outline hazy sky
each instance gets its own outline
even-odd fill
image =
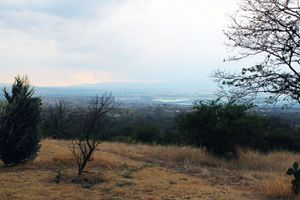
[[[228,14],[237,9],[237,0],[99,0],[0,0],[0,82],[11,82],[14,76],[18,74],[27,74],[33,84],[41,86],[62,86],[85,83],[112,82],[158,82],[198,84],[203,87],[211,83],[209,76],[214,69],[228,67],[229,63],[223,63],[223,59],[228,55],[224,44],[225,40],[222,31],[228,23]]]

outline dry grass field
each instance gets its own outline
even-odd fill
[[[0,167],[0,199],[38,200],[43,199],[49,200],[54,199],[81,199],[88,200],[101,199],[105,200],[140,199],[163,199],[167,200],[176,199],[233,200],[242,199],[264,200],[275,199],[298,199],[292,195],[290,187],[291,178],[285,175],[286,170],[294,161],[299,160],[300,155],[284,152],[276,152],[268,154],[263,154],[251,151],[241,151],[239,160],[232,161],[226,161],[213,157],[198,149],[187,147],[136,145],[131,145],[119,143],[103,143],[94,156],[92,161],[88,163],[85,173],[80,177],[76,178],[77,170],[76,165],[69,150],[69,142],[57,140],[44,140],[39,155],[35,161],[13,167]],[[55,183],[56,169],[62,169],[60,184]]]

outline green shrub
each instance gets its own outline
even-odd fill
[[[145,125],[140,127],[139,127],[134,130],[135,140],[138,142],[147,143],[151,143],[158,142],[158,141],[160,137],[160,129],[158,127],[151,125]]]
[[[5,98],[4,105],[1,110],[0,123],[0,157],[5,165],[14,165],[22,162],[29,159],[34,159],[40,147],[40,138],[37,129],[38,124],[41,110],[41,99],[39,98],[33,97],[34,89],[30,87],[29,82],[27,78],[22,78],[18,76],[12,86],[11,93],[4,89],[4,96]]]
[[[160,142],[158,143],[165,145],[170,144],[179,145],[184,144],[184,139],[182,133],[175,129],[168,129],[166,130],[162,133],[160,137]]]
[[[179,130],[184,136],[186,142],[193,145],[203,147],[209,152],[215,155],[227,158],[235,158],[237,155],[237,145],[246,146],[255,146],[262,138],[260,133],[263,128],[262,118],[247,111],[254,106],[250,105],[239,105],[231,102],[227,103],[222,103],[215,101],[211,101],[207,103],[201,102],[196,104],[193,111],[182,116],[177,119],[177,123]]]

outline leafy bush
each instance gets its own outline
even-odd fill
[[[231,102],[222,104],[216,101],[211,101],[207,103],[200,102],[194,106],[194,111],[182,116],[176,120],[179,129],[183,134],[187,143],[194,145],[204,147],[209,152],[215,155],[227,158],[233,158],[237,156],[237,145],[246,146],[256,145],[258,140],[263,140],[260,133],[263,128],[262,117],[247,111],[254,106],[250,105],[238,105]]]
[[[151,143],[158,142],[158,141],[160,137],[160,129],[158,127],[151,125],[144,125],[146,126],[139,127],[134,131],[135,139],[136,141],[146,143]]]
[[[29,81],[26,77],[22,78],[18,76],[12,86],[11,93],[4,89],[4,95],[5,99],[4,104],[1,110],[0,123],[0,157],[5,165],[14,165],[22,162],[29,159],[34,159],[40,147],[40,138],[37,129],[38,124],[41,110],[41,99],[39,98],[33,97],[34,89],[30,87]]]
[[[161,133],[160,139],[159,143],[165,145],[169,144],[180,145],[185,143],[184,140],[183,135],[178,130],[174,129],[170,128],[172,129],[168,129]]]

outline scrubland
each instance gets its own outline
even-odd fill
[[[291,177],[286,176],[286,170],[295,161],[299,160],[299,154],[281,151],[265,154],[258,152],[240,149],[240,157],[236,160],[228,161],[214,157],[199,149],[188,147],[182,147],[116,143],[102,143],[90,162],[89,162],[83,175],[79,177],[76,176],[77,172],[76,164],[69,150],[70,142],[61,140],[51,140],[47,139],[42,141],[42,147],[37,158],[24,164],[12,167],[0,166],[0,199],[18,199],[22,200],[41,199],[147,199],[214,199],[218,200],[225,199],[231,200],[240,199],[257,199],[261,200],[276,199],[298,199],[292,194],[290,185]],[[62,171],[58,184],[56,178],[58,169]]]

